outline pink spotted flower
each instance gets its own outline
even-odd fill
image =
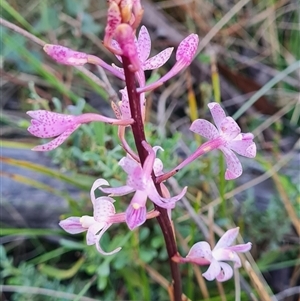
[[[206,272],[202,274],[206,279],[210,281],[215,279],[221,282],[225,281],[229,279],[233,276],[233,270],[231,266],[223,261],[232,261],[234,264],[234,268],[238,268],[241,267],[241,261],[237,253],[243,253],[249,251],[251,248],[251,243],[249,242],[245,244],[232,245],[237,236],[239,232],[239,227],[229,230],[223,235],[215,246],[212,251],[210,246],[207,242],[203,241],[197,243],[193,245],[188,254],[186,258],[182,258],[181,262],[190,262],[201,265],[205,265],[209,264],[209,268]]]
[[[111,196],[122,196],[134,192],[134,195],[126,211],[126,223],[131,230],[143,224],[146,219],[146,202],[148,197],[154,204],[167,209],[173,209],[176,202],[182,198],[186,192],[187,188],[186,186],[177,196],[164,198],[157,191],[151,175],[153,170],[156,175],[161,175],[163,166],[161,160],[155,157],[158,147],[150,148],[146,146],[149,154],[143,166],[129,156],[125,157],[120,160],[119,164],[128,175],[127,184],[123,186],[114,188],[100,188],[104,193],[108,193]],[[161,188],[164,192],[167,188],[161,183]]]
[[[140,62],[140,68],[136,74],[137,78],[141,87],[145,85],[145,80],[144,71],[157,69],[164,65],[171,55],[174,47],[167,48],[156,55],[150,58],[149,58],[151,50],[151,41],[149,33],[146,27],[142,26],[139,32],[138,38],[135,38],[134,43],[135,41],[135,45],[137,52],[138,58]],[[119,44],[116,40],[112,40],[112,46],[116,49],[121,49]],[[121,72],[124,72],[122,68],[119,68],[114,65],[113,66]],[[121,57],[117,55],[118,60],[122,61]]]
[[[124,214],[115,214],[115,208],[113,204],[115,200],[110,197],[105,196],[96,198],[94,193],[97,188],[102,185],[108,185],[107,181],[103,179],[98,179],[93,185],[91,189],[91,199],[93,206],[93,216],[72,217],[62,220],[59,224],[65,231],[71,234],[75,234],[87,231],[86,239],[87,245],[95,245],[99,253],[106,255],[111,255],[120,251],[120,247],[110,252],[104,252],[100,245],[100,240],[103,235],[113,223],[117,223],[124,222]]]
[[[27,130],[33,135],[40,138],[56,138],[49,142],[45,144],[34,147],[33,150],[38,151],[46,151],[53,150],[64,142],[81,124],[96,121],[104,122],[116,125],[129,125],[134,121],[131,119],[116,119],[110,118],[97,114],[90,113],[82,114],[78,116],[69,115],[57,113],[44,110],[37,110],[35,111],[28,111],[27,114],[32,117],[31,124]]]
[[[209,108],[216,126],[206,120],[202,119],[195,120],[191,125],[190,130],[210,140],[206,145],[200,146],[199,151],[200,152],[204,150],[211,150],[217,148],[221,150],[225,156],[227,167],[225,174],[225,179],[230,180],[239,177],[242,173],[242,166],[234,151],[240,155],[250,158],[254,158],[256,155],[256,146],[253,140],[254,136],[250,133],[241,133],[241,129],[232,117],[227,117],[224,111],[218,103],[208,103]]]

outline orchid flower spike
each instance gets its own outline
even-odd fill
[[[118,252],[122,249],[119,247],[114,250],[110,252],[104,252],[100,245],[100,240],[103,235],[113,223],[117,223],[124,222],[125,216],[124,214],[115,214],[115,208],[113,204],[115,200],[107,196],[95,198],[94,192],[99,186],[104,185],[108,185],[107,181],[103,179],[98,179],[94,184],[91,189],[91,193],[93,206],[93,216],[72,217],[62,220],[59,224],[65,231],[71,234],[75,234],[87,231],[86,239],[87,245],[96,245],[98,252],[104,255],[111,255]]]
[[[203,265],[209,264],[209,268],[206,272],[202,274],[206,279],[210,281],[215,279],[221,282],[225,281],[229,279],[233,276],[233,270],[231,266],[223,261],[230,261],[234,262],[234,268],[238,268],[241,267],[241,261],[237,253],[243,253],[249,251],[251,248],[251,243],[249,242],[245,244],[235,245],[231,246],[237,236],[239,232],[239,227],[232,229],[228,230],[220,239],[212,251],[208,243],[203,241],[197,243],[193,245],[188,254],[182,261]]]
[[[230,180],[239,177],[242,173],[242,166],[239,160],[233,151],[234,151],[240,155],[250,158],[254,158],[256,155],[256,146],[253,140],[254,136],[250,133],[241,133],[241,130],[237,123],[231,117],[227,117],[224,111],[218,103],[209,103],[208,105],[216,126],[206,120],[202,119],[195,120],[191,125],[190,130],[210,140],[201,146],[191,157],[197,157],[197,151],[200,155],[203,154],[203,150],[208,151],[217,148],[223,152],[225,156],[227,167],[225,175],[225,179]]]
[[[80,125],[84,123],[88,123],[94,121],[98,121],[112,124],[117,125],[129,125],[134,121],[131,119],[124,119],[120,120],[106,117],[98,114],[88,113],[77,116],[69,115],[46,111],[47,110],[37,110],[35,111],[28,111],[27,114],[32,117],[31,124],[27,130],[33,135],[40,138],[56,138],[48,143],[34,147],[33,150],[38,151],[46,151],[53,150],[64,142]]]
[[[184,188],[181,193],[173,197],[165,198],[159,195],[153,182],[151,174],[153,170],[156,175],[160,175],[163,167],[161,160],[155,158],[157,149],[161,147],[155,147],[152,149],[149,145],[150,149],[147,147],[149,154],[142,167],[140,163],[137,162],[129,156],[125,157],[120,160],[119,164],[128,175],[127,184],[124,186],[113,188],[104,188],[100,187],[99,189],[106,193],[110,194],[110,196],[120,196],[135,192],[135,193],[126,211],[126,221],[128,226],[131,230],[143,224],[146,219],[146,205],[147,197],[154,203],[159,206],[167,209],[174,208],[176,202],[182,198],[186,192],[187,187]]]

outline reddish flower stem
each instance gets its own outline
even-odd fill
[[[138,154],[139,155],[141,164],[143,165],[147,157],[148,153],[144,147],[143,148],[142,142],[146,140],[141,112],[140,97],[136,90],[136,85],[135,80],[134,73],[129,70],[130,60],[126,57],[122,56],[122,59],[125,76],[126,85],[128,93],[129,102],[131,114],[135,122],[131,125]],[[161,228],[164,238],[166,245],[167,251],[169,258],[170,267],[173,281],[173,294],[174,292],[173,301],[182,301],[182,294],[181,277],[179,268],[178,263],[174,262],[171,258],[178,254],[177,247],[174,235],[172,226],[168,216],[167,210],[156,205],[154,205],[156,210],[160,212],[160,215],[156,217]],[[155,184],[156,188],[158,193],[162,194],[162,192],[159,184]],[[152,175],[155,183],[155,176],[153,172]]]

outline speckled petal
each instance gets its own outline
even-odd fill
[[[118,163],[122,168],[128,175],[132,174],[134,170],[138,167],[140,167],[140,164],[133,159],[127,155],[127,156],[122,158]]]
[[[156,55],[147,60],[142,66],[143,70],[152,70],[160,68],[160,67],[166,63],[166,62],[170,57],[174,48],[172,47],[171,47],[162,51]]]
[[[233,140],[229,142],[228,143],[228,147],[240,155],[250,158],[254,158],[256,155],[256,146],[254,142],[253,141],[254,136],[250,133],[246,133],[246,134],[241,133]]]
[[[222,121],[226,118],[226,116],[225,112],[219,104],[215,102],[211,102],[213,103],[209,103],[208,106],[210,110],[212,116],[215,124],[220,132],[221,129],[220,126]]]
[[[220,282],[222,282],[226,281],[232,277],[233,275],[233,271],[232,267],[228,264],[223,262],[220,262],[219,264],[221,268],[221,270],[219,274],[217,275],[216,280]]]
[[[56,148],[60,145],[80,126],[80,123],[79,125],[75,125],[67,130],[59,136],[53,140],[45,144],[36,146],[31,150],[38,151],[48,151],[52,150]]]
[[[132,173],[128,175],[127,182],[126,184],[131,187],[135,190],[139,190],[144,191],[146,186],[146,182],[147,180],[145,177],[143,169],[142,170],[141,166],[137,166],[133,171]]]
[[[82,225],[80,222],[80,217],[70,217],[68,218],[63,220],[59,222],[59,226],[61,227],[67,232],[71,234],[76,234],[81,233],[87,230],[86,228],[82,227]]]
[[[38,110],[34,111],[28,111],[27,114],[34,119],[31,120],[31,125],[27,130],[33,135],[40,138],[49,138],[58,136],[66,130],[74,125],[76,121],[76,116],[61,114],[44,110]]]
[[[219,136],[220,135],[218,131],[214,125],[208,121],[203,119],[198,119],[194,121],[190,127],[190,130],[197,134],[198,134],[210,140],[215,138]]]
[[[176,60],[179,61],[183,61],[186,66],[190,64],[193,58],[196,53],[198,45],[199,39],[198,35],[194,34],[191,34],[188,36],[180,43],[176,52]]]
[[[235,138],[240,134],[241,130],[237,123],[235,121],[232,117],[227,117],[223,119],[220,125],[220,131],[222,136],[228,141],[230,141]]]
[[[222,151],[225,156],[226,161],[227,169],[225,173],[225,178],[226,180],[230,180],[238,178],[242,173],[242,166],[239,160],[235,154],[229,149],[227,147],[221,146],[219,149]]]
[[[104,185],[105,186],[109,186],[109,184],[105,179],[99,178],[101,179],[97,179],[93,184],[91,188],[90,193],[91,202],[94,204],[96,198],[95,197],[95,190],[99,188]]]
[[[151,41],[148,30],[147,29],[145,26],[141,26],[141,28],[139,32],[137,45],[139,58],[142,63],[146,61],[148,58],[150,54],[151,48]]]
[[[122,99],[120,103],[119,104],[120,109],[122,114],[122,119],[127,119],[131,118],[131,114],[129,102],[127,90],[126,86],[124,89],[120,90],[120,92],[122,95]]]
[[[109,194],[111,196],[121,196],[126,195],[135,191],[133,188],[127,185],[125,185],[123,186],[111,188],[107,188],[99,187],[100,190],[105,193]]]
[[[220,273],[221,272],[221,268],[220,263],[215,260],[213,260],[210,265],[207,271],[201,275],[209,281],[211,281],[215,279]]]
[[[189,258],[195,259],[200,258],[204,258],[211,261],[212,259],[212,253],[210,245],[206,242],[204,240],[193,245],[190,250],[186,257]]]
[[[112,40],[111,42],[111,46],[119,52],[121,52],[121,49],[119,44],[116,40]],[[118,60],[122,63],[122,59],[121,56],[117,55],[115,55]],[[123,71],[123,68],[119,68],[122,69]],[[124,71],[123,72],[124,74]]]
[[[224,248],[228,247],[233,244],[233,243],[237,237],[239,232],[239,227],[237,227],[232,229],[231,229],[225,232],[222,237],[221,237],[216,245],[215,244],[214,250],[221,249],[219,248]]]
[[[95,200],[94,204],[94,208],[93,215],[95,220],[99,222],[105,222],[107,221],[109,216],[111,216],[115,214],[115,208],[113,204],[114,200],[114,199],[104,196],[105,197],[100,197]]]
[[[135,208],[136,203],[132,202],[131,202],[126,211],[126,222],[130,230],[132,230],[137,227],[141,225],[146,221],[146,217],[147,211],[145,206],[137,207]]]

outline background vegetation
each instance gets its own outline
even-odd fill
[[[182,171],[168,185],[175,194],[179,186],[189,185],[187,196],[172,213],[180,250],[184,255],[193,243],[208,238],[212,244],[228,228],[239,225],[242,238],[253,243],[251,253],[242,257],[243,266],[233,279],[223,284],[203,281],[199,266],[182,265],[183,289],[190,300],[238,300],[239,296],[243,300],[292,300],[299,290],[299,150],[299,69],[300,65],[299,4],[297,0],[185,1],[142,1],[146,8],[143,22],[148,28],[153,39],[152,53],[156,53],[167,46],[177,46],[180,40],[192,31],[200,35],[199,53],[190,68],[161,88],[148,95],[147,137],[152,145],[161,145],[165,151],[159,153],[166,171],[196,148],[201,141],[188,132],[189,122],[199,117],[209,118],[206,103],[220,100],[228,112],[236,118],[245,132],[251,131],[255,134],[258,151],[257,159],[243,161],[245,171],[239,180],[226,182],[224,178],[224,162],[218,152],[211,153]],[[97,177],[104,177],[113,185],[123,185],[125,178],[116,162],[125,154],[119,145],[115,128],[101,124],[84,125],[62,146],[49,154],[36,154],[33,162],[24,159],[26,150],[40,143],[26,132],[30,119],[24,114],[28,110],[41,108],[77,114],[92,110],[111,115],[109,100],[113,90],[106,89],[108,82],[116,92],[122,87],[122,83],[110,76],[99,78],[106,83],[103,88],[82,70],[56,64],[45,55],[40,46],[7,28],[1,26],[1,111],[2,175],[3,185],[1,211],[1,278],[2,300],[24,301],[29,300],[168,300],[169,268],[163,238],[154,219],[135,231],[130,233],[125,225],[113,226],[103,239],[103,246],[107,251],[122,245],[122,252],[108,257],[101,257],[94,248],[85,246],[85,235],[70,236],[58,228],[57,221],[61,218],[92,213],[88,190]],[[48,43],[59,44],[97,55],[109,62],[117,63],[116,59],[104,49],[101,41],[106,20],[106,1],[85,0],[3,1],[0,9],[1,17],[25,29]],[[33,203],[23,189],[17,189],[12,199],[5,179],[11,179],[26,187],[34,187],[33,194],[41,190],[49,193],[49,197]],[[167,66],[149,75],[149,81],[165,72],[175,58],[171,58]],[[124,210],[129,200],[124,196],[116,202],[117,210]],[[49,217],[38,223],[34,222],[42,212],[49,212]],[[89,70],[99,76],[98,70],[88,65]],[[20,170],[34,171],[24,175]],[[16,216],[23,218],[22,227]]]

